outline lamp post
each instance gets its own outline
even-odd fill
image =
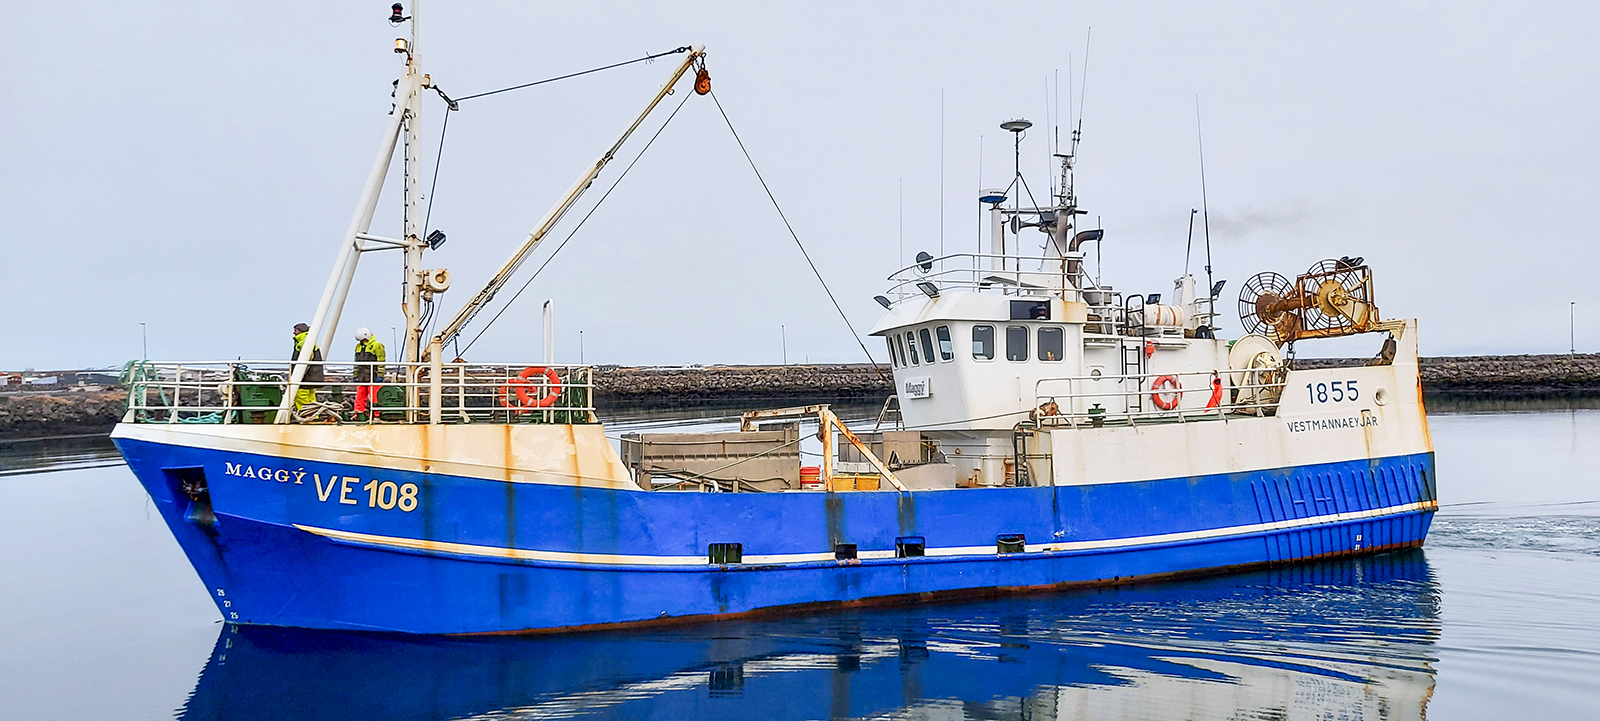
[[[584,353],[583,349],[584,343],[584,331],[580,329],[579,335],[580,337],[580,365],[584,365]]]
[[[142,351],[142,360],[148,360],[147,328],[146,323],[144,322],[140,322],[141,329]]]
[[[1569,303],[1569,357],[1575,357],[1575,300]]]
[[[786,329],[784,325],[780,323],[780,332],[782,348],[782,353],[783,365],[787,366],[786,343]]]

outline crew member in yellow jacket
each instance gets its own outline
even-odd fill
[[[369,404],[376,405],[377,392],[384,380],[386,353],[384,345],[366,328],[362,327],[355,332],[357,342],[354,354],[355,363],[353,376],[357,384],[354,406],[357,420],[366,420]]]

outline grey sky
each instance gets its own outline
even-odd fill
[[[1070,65],[1082,72],[1085,29],[1093,26],[1078,186],[1090,218],[1103,217],[1105,279],[1126,291],[1167,292],[1182,269],[1187,210],[1200,205],[1193,98],[1202,101],[1216,271],[1231,299],[1246,276],[1265,269],[1293,276],[1320,258],[1362,254],[1374,267],[1382,313],[1422,318],[1424,354],[1565,351],[1569,300],[1577,300],[1579,350],[1600,350],[1593,199],[1600,190],[1600,53],[1592,39],[1600,11],[1593,3],[1101,3],[831,3],[625,4],[433,3],[423,6],[423,64],[445,91],[459,96],[703,42],[716,90],[797,230],[860,330],[873,324],[883,277],[898,265],[898,187],[903,178],[905,255],[940,247],[940,93],[945,93],[943,243],[949,253],[977,247],[980,135],[984,185],[1005,184],[1012,159],[998,122],[1021,115],[1037,122],[1022,146],[1032,185],[1044,188],[1056,72],[1066,115]],[[390,83],[401,71],[385,3],[280,3],[10,4],[0,38],[9,96],[0,109],[0,248],[8,329],[0,346],[0,368],[108,365],[137,356],[144,321],[153,358],[284,357],[292,323],[310,318],[387,117]],[[579,329],[588,363],[777,362],[786,325],[790,361],[859,360],[861,353],[817,286],[707,98],[694,98],[589,223],[468,355],[477,361],[539,358],[539,302],[556,299],[559,360],[576,362]],[[450,122],[431,220],[451,241],[428,260],[455,274],[443,311],[451,315],[643,104],[671,67],[663,61],[465,103]],[[331,356],[348,359],[354,328],[365,324],[387,342],[399,316],[398,256],[375,253],[364,260]],[[557,243],[644,143],[639,136],[554,237]],[[432,99],[424,108],[425,169],[431,175],[443,106]],[[374,231],[398,233],[398,185],[390,183]],[[546,258],[554,241],[525,266],[514,287]]]

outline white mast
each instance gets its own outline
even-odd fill
[[[326,358],[361,254],[364,250],[362,238],[367,236],[402,127],[406,134],[406,274],[405,278],[408,351],[406,360],[415,360],[419,301],[421,240],[415,238],[415,169],[417,148],[415,126],[424,79],[415,55],[417,37],[415,16],[416,10],[413,3],[411,40],[397,39],[395,52],[407,55],[406,74],[396,86],[396,105],[392,119],[384,134],[355,213],[341,241],[335,263],[310,325],[306,342],[297,356],[275,423],[289,423],[293,399],[308,368],[315,348],[323,348]]]
[[[402,239],[404,243],[403,309],[406,319],[407,330],[403,360],[409,364],[416,364],[421,356],[420,350],[423,282],[422,253],[424,246],[419,208],[418,175],[419,146],[418,137],[421,103],[421,88],[427,81],[421,71],[418,45],[420,0],[413,0],[411,7],[411,41],[406,64],[408,85],[415,90],[407,96],[405,103],[403,181],[404,229]],[[413,408],[419,406],[420,390],[416,384],[418,378],[417,365],[407,365],[407,406]]]

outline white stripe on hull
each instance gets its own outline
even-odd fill
[[[592,565],[693,566],[710,566],[708,556],[665,556],[583,553],[521,549],[375,535],[295,524],[296,529],[338,541],[376,547],[517,560],[541,561]],[[1144,546],[1210,540],[1364,520],[1437,509],[1437,502],[1416,502],[1357,512],[1337,513],[1290,520],[1175,533],[1100,540],[1026,544],[1027,552],[1059,552],[1132,549]],[[745,565],[785,564],[836,560],[832,553],[750,555],[742,558]],[[928,547],[924,554],[930,557],[995,556],[995,546]],[[869,560],[895,558],[893,550],[861,551],[858,558]]]

